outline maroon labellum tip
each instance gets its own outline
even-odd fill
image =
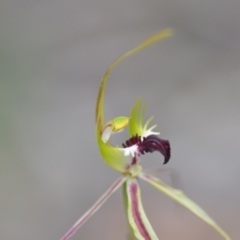
[[[170,159],[171,155],[171,150],[169,141],[167,140],[162,139],[155,135],[150,135],[143,139],[143,140],[140,146],[139,147],[139,151],[143,154],[148,152],[153,153],[151,152],[157,151],[161,153],[164,157],[164,163],[162,164],[166,164]]]
[[[125,142],[126,143],[121,145],[125,148],[128,147],[130,147],[136,144],[140,153],[143,154],[150,152],[151,153],[155,151],[157,151],[161,153],[164,157],[164,163],[162,164],[166,164],[170,159],[171,155],[171,150],[169,141],[167,140],[162,139],[155,135],[150,135],[141,139],[141,137],[137,135],[135,136],[134,136]]]

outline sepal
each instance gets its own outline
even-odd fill
[[[158,240],[157,236],[154,231],[145,213],[142,205],[140,188],[139,186],[136,178],[128,178],[126,182],[127,188],[126,186],[128,207],[127,211],[129,223],[131,227],[133,230],[135,237],[139,240]]]
[[[114,169],[122,173],[124,173],[129,163],[129,159],[124,155],[124,150],[117,147],[114,147],[109,144],[110,143],[105,143],[102,139],[100,135],[98,135],[97,138],[99,149],[102,157],[106,164],[107,164]]]
[[[104,193],[90,209],[74,224],[60,240],[66,240],[70,239],[83,224],[99,209],[105,202],[118,188],[122,186],[122,184],[126,181],[126,177],[122,177],[120,178],[114,182],[114,184]]]
[[[159,179],[149,174],[144,173],[140,173],[139,176],[142,179],[146,181],[158,190],[160,191],[180,204],[186,208],[205,222],[213,228],[226,240],[231,240],[227,233],[221,228],[220,228],[214,220],[212,220],[210,216],[201,208],[194,202],[190,199],[181,191],[173,188],[167,185]]]

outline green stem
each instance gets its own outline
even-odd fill
[[[132,240],[138,240],[135,237],[134,232],[130,224],[129,225],[128,216],[127,210],[128,208],[128,199],[127,195],[126,182],[123,185],[122,189],[123,197],[124,207],[126,215],[128,226],[128,236],[129,238],[127,239]]]

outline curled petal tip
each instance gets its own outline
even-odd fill
[[[170,161],[171,154],[171,150],[169,141],[167,140],[162,139],[155,135],[150,135],[143,139],[143,140],[139,149],[142,154],[143,154],[146,152],[150,152],[159,151],[164,157],[164,164],[168,163],[169,159]]]

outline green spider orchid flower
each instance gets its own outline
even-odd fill
[[[103,105],[105,89],[107,81],[111,72],[122,60],[154,43],[169,37],[173,34],[170,29],[166,29],[150,37],[120,57],[109,67],[102,80],[98,95],[96,107],[96,133],[99,149],[103,159],[109,166],[121,173],[121,177],[117,180],[113,184],[88,211],[77,221],[60,240],[67,240],[91,217],[116,190],[123,186],[123,193],[130,234],[130,239],[147,240],[157,240],[158,238],[153,229],[146,215],[142,205],[140,188],[138,182],[139,179],[146,181],[155,188],[183,206],[200,218],[221,234],[224,239],[230,240],[230,238],[198,205],[184,195],[182,191],[173,188],[167,185],[159,179],[142,170],[140,163],[140,156],[145,153],[159,151],[164,157],[164,164],[168,162],[170,158],[170,146],[169,142],[158,137],[159,132],[154,132],[156,125],[149,127],[152,117],[143,124],[143,120],[145,112],[145,107],[139,99],[132,109],[130,117],[118,117],[104,124],[104,120]],[[130,137],[121,147],[115,147],[111,145],[110,138],[112,133],[117,133],[128,126]]]

